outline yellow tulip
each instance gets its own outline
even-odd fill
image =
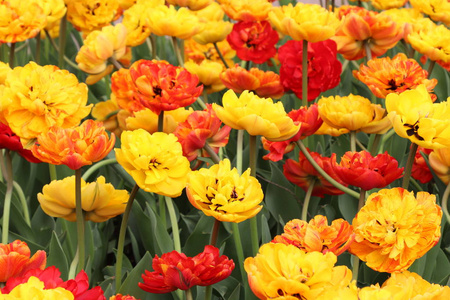
[[[256,178],[250,176],[250,168],[240,176],[235,168],[231,169],[229,160],[226,159],[208,169],[204,168],[194,171],[189,174],[186,189],[189,200],[194,207],[203,211],[205,215],[212,216],[220,221],[231,222],[238,223],[255,216],[262,208],[260,204],[264,197],[261,186]]]
[[[299,2],[294,6],[291,4],[279,7],[274,7],[269,14],[269,19],[272,24],[280,33],[291,36],[295,40],[305,40],[313,43],[326,40],[334,35],[340,23],[333,13],[329,11],[317,4],[306,4]]]
[[[413,90],[409,90],[399,94],[392,93],[386,96],[386,108],[388,113],[388,117],[392,122],[395,132],[401,137],[410,139],[414,143],[422,147],[429,149],[436,149],[450,147],[450,106],[448,101],[437,103],[433,103],[430,95],[423,83]]]
[[[298,132],[300,125],[295,125],[292,119],[287,115],[281,102],[273,103],[272,98],[261,98],[249,91],[244,91],[238,98],[232,89],[224,94],[222,101],[223,107],[213,103],[213,108],[220,119],[227,125],[235,129],[245,129],[251,135],[260,135],[271,141],[281,141],[286,140],[292,137]]]
[[[169,36],[176,37],[180,39],[188,39],[199,32],[204,29],[204,24],[200,22],[197,16],[187,8],[182,7],[177,10],[172,6],[158,5],[148,12],[148,19],[150,28],[153,33],[159,36]]]
[[[320,116],[328,126],[332,127],[339,130],[344,129],[350,131],[362,131],[368,133],[377,133],[381,134],[386,132],[391,126],[389,119],[384,116],[385,110],[380,105],[372,104],[368,99],[361,96],[349,94],[351,95],[343,97],[338,96],[322,97],[318,102],[318,108]]]
[[[2,295],[0,294],[0,299],[3,300],[33,299],[34,300],[73,300],[74,296],[72,292],[61,287],[51,288],[46,289],[44,286],[44,282],[40,281],[37,277],[31,276],[26,283],[20,284],[15,287],[9,294]]]
[[[317,299],[329,290],[336,290],[346,287],[350,284],[352,273],[346,266],[334,266],[338,258],[331,252],[324,254],[315,251],[307,253],[292,245],[288,245],[276,243],[268,243],[260,247],[259,252],[256,256],[247,258],[244,263],[244,268],[248,275],[249,284],[254,294],[260,299],[298,299],[313,300]]]
[[[115,190],[112,184],[105,182],[105,177],[99,176],[96,182],[86,183],[83,179],[81,182],[81,189],[82,208],[85,214],[85,220],[89,220],[95,222],[103,222],[124,212],[128,199],[128,192],[125,190]],[[76,221],[76,216],[75,209],[76,205],[75,196],[75,176],[67,177],[62,180],[55,180],[43,187],[42,193],[39,193],[37,197],[43,211],[47,214],[53,217],[60,217],[72,222]]]
[[[86,85],[78,82],[77,77],[66,70],[60,70],[58,67],[49,65],[45,66],[40,66],[32,61],[23,67],[17,67],[7,74],[5,84],[1,87],[0,98],[0,108],[3,120],[9,125],[13,132],[21,138],[23,143],[29,142],[42,133],[48,131],[50,127],[55,126],[66,128],[75,126],[79,124],[82,118],[86,117],[89,113],[92,105],[86,106],[88,93]]]
[[[121,148],[115,148],[117,161],[133,178],[138,186],[147,192],[151,192],[170,197],[176,197],[180,196],[186,184],[187,176],[190,171],[190,165],[188,159],[182,155],[182,147],[173,134],[169,134],[158,132],[151,134],[147,131],[143,129],[139,129],[132,131],[123,131],[121,138]]]

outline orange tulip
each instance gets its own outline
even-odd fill
[[[339,255],[346,251],[354,239],[353,227],[348,222],[342,219],[337,219],[332,221],[331,225],[328,225],[327,216],[317,215],[308,222],[310,223],[298,219],[290,220],[284,227],[284,233],[275,237],[272,241],[274,243],[279,243],[290,244],[295,246],[306,252],[318,251],[323,253],[332,252],[336,255]]]
[[[58,127],[53,127],[46,133],[40,135],[37,139],[37,143],[31,148],[33,155],[42,161],[55,165],[59,165],[63,164],[74,170],[81,168],[82,166],[89,165],[104,158],[112,149],[115,143],[115,137],[113,133],[109,138],[101,122],[97,122],[92,120],[87,120],[78,127],[65,129]]]
[[[28,270],[37,269],[44,269],[46,264],[46,255],[45,251],[39,250],[30,258],[30,250],[28,246],[24,241],[16,240],[9,244],[0,244],[0,282],[6,282],[8,278],[20,276],[27,272]]]

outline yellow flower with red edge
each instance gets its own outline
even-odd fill
[[[45,288],[44,283],[36,277],[31,276],[26,283],[20,284],[15,287],[10,293],[2,295],[0,293],[0,299],[5,300],[29,299],[38,300],[52,300],[56,299],[61,300],[71,300],[75,299],[73,293],[61,287],[50,288],[50,289]]]
[[[403,27],[403,40],[407,41],[409,33],[412,31],[413,25],[418,22],[424,18],[423,14],[418,10],[414,8],[394,8],[396,9],[391,9],[380,12],[382,14],[390,16],[392,20]]]
[[[189,161],[192,161],[202,154],[202,151],[207,143],[215,153],[218,153],[219,149],[227,144],[229,139],[229,135],[231,128],[227,126],[222,126],[221,128],[222,123],[215,113],[210,104],[206,104],[207,108],[202,111],[195,111],[187,117],[186,121],[179,123],[174,132],[182,146],[183,150],[183,154],[187,157]]]
[[[95,30],[88,34],[86,38],[83,42],[83,45],[75,58],[79,68],[83,71],[89,74],[101,74],[101,76],[96,76],[96,80],[95,82],[89,81],[89,85],[94,83],[110,73],[111,73],[114,68],[107,68],[109,59],[119,60],[127,54],[127,51],[125,43],[127,35],[127,29],[120,23],[114,26],[110,25],[104,27],[100,30]]]
[[[429,155],[429,163],[435,174],[441,179],[444,184],[448,185],[450,182],[450,147],[445,148],[433,150]]]
[[[28,1],[1,1],[0,6],[0,16],[1,20],[0,29],[0,43],[14,43],[24,41],[37,35],[47,24],[47,17],[38,0],[32,0]]]
[[[180,196],[186,184],[187,176],[190,171],[190,165],[188,159],[182,155],[182,149],[181,145],[173,134],[169,134],[158,132],[151,134],[143,129],[139,129],[132,131],[123,131],[121,138],[121,148],[115,148],[116,156],[118,162],[135,180],[137,185],[145,191],[171,197],[176,197]]]
[[[103,27],[109,25],[118,16],[119,4],[118,0],[78,0],[76,1],[66,1],[67,9],[67,19],[76,29],[85,33],[88,33],[94,30],[98,30]]]
[[[217,164],[213,165],[209,169],[205,168],[189,173],[186,189],[186,193],[191,204],[198,209],[203,211],[207,216],[211,216],[220,221],[238,223],[251,218],[255,216],[262,208],[260,204],[263,199],[264,195],[260,184],[256,178],[250,176],[250,168],[240,176],[236,168],[231,169],[230,160],[226,159]]]
[[[89,165],[102,159],[111,151],[115,143],[115,137],[113,134],[109,138],[102,123],[90,119],[83,122],[80,126],[73,128],[67,128],[53,127],[47,132],[43,133],[37,137],[37,142],[31,149],[33,155],[41,161],[56,165],[64,164],[75,171],[83,166]]]
[[[415,89],[419,84],[424,84],[430,93],[437,84],[437,79],[428,79],[428,72],[422,69],[419,63],[413,59],[409,59],[405,54],[399,53],[391,59],[390,57],[376,58],[369,60],[366,65],[361,64],[360,69],[353,71],[353,75],[368,86],[374,95],[380,98],[385,98],[387,94],[392,93],[398,94],[406,90]],[[434,94],[434,100],[437,98]]]
[[[125,190],[116,190],[113,185],[109,183],[105,183],[105,178],[101,175],[95,182],[87,183],[82,179],[81,182],[81,195],[82,207],[84,214],[86,220],[97,222],[103,222],[118,215],[124,213],[128,199],[128,192]],[[75,176],[71,176],[60,180],[55,180],[44,186],[42,192],[36,195],[43,211],[50,216],[64,219],[72,222],[76,221]]]
[[[362,131],[368,133],[384,133],[392,127],[389,120],[385,115],[385,109],[379,105],[371,103],[368,99],[358,95],[351,94],[348,96],[338,96],[322,97],[318,102],[319,115],[328,126],[338,129],[344,129],[350,131]]]
[[[287,6],[274,7],[269,14],[270,21],[277,31],[283,34],[291,36],[295,40],[305,40],[312,43],[326,40],[335,35],[340,23],[333,13],[329,11],[317,4],[306,4],[299,2],[294,7],[290,2]]]
[[[97,74],[103,72],[107,66],[107,59],[112,58],[119,61],[126,53],[126,41],[127,31],[124,25],[120,23],[114,26],[110,25],[104,27],[100,30],[96,30],[89,33],[83,43],[84,44],[80,49],[75,59],[80,69],[89,74]]]
[[[289,139],[299,131],[300,125],[295,125],[292,119],[287,115],[281,102],[273,103],[272,98],[261,98],[249,91],[244,91],[238,98],[232,89],[224,94],[222,101],[223,107],[213,103],[213,108],[220,119],[227,125],[235,129],[244,129],[251,135],[262,135],[267,139],[273,141],[281,141]]]
[[[406,91],[398,95],[394,93],[389,94],[386,98],[386,109],[388,113],[388,117],[392,122],[395,132],[401,137],[410,139],[414,143],[428,149],[436,149],[450,147],[450,106],[448,101],[433,104],[432,99],[425,86],[422,84],[415,89]]]
[[[352,272],[345,266],[334,266],[338,258],[331,251],[325,254],[316,251],[310,252],[306,252],[292,245],[288,245],[277,243],[269,243],[261,246],[258,254],[254,257],[247,258],[244,263],[244,268],[248,275],[248,279],[250,287],[254,294],[260,299],[300,299],[311,300],[316,299],[321,296],[328,290],[336,290],[348,286],[352,276]]]
[[[337,219],[332,221],[331,225],[328,225],[327,216],[317,215],[308,222],[302,220],[296,219],[289,221],[284,227],[284,231],[281,235],[277,235],[272,241],[272,243],[282,243],[287,245],[291,244],[306,252],[318,251],[323,253],[332,252],[337,256],[346,251],[354,239],[353,227],[348,222],[342,219]]]
[[[39,250],[32,256],[29,248],[27,243],[19,240],[16,240],[11,243],[7,244],[0,244],[0,282],[4,283],[10,278],[18,277],[21,276],[30,270],[37,269],[44,270],[46,263],[46,254],[44,250]]]
[[[436,197],[426,192],[418,192],[417,195],[402,188],[395,188],[391,189],[384,189],[370,195],[364,205],[353,220],[352,225],[356,234],[355,240],[350,246],[350,252],[366,262],[367,266],[379,272],[397,272],[405,270],[417,259],[421,257],[437,243],[441,235],[440,228],[442,213],[441,209],[436,203]]]
[[[338,53],[342,54],[346,60],[356,60],[367,56],[366,50],[369,48],[372,56],[381,56],[389,49],[393,48],[403,36],[403,26],[394,22],[389,16],[372,11],[365,10],[364,8],[354,9],[349,9],[348,6],[342,6],[336,12],[337,15],[342,15],[342,21],[341,25],[334,36],[330,38],[337,43]]]
[[[174,6],[158,5],[148,11],[148,19],[151,32],[159,36],[169,36],[176,37],[180,39],[188,39],[203,30],[204,24],[200,22],[197,16],[187,8],[182,7],[176,10]]]
[[[266,0],[219,0],[222,8],[229,18],[238,21],[262,21],[267,19],[269,13],[272,8],[272,4]]]
[[[17,67],[7,74],[5,84],[0,87],[0,96],[1,118],[2,122],[8,124],[15,134],[21,138],[23,143],[28,143],[44,132],[48,131],[52,126],[56,126],[66,128],[75,126],[79,124],[82,118],[86,117],[90,113],[91,105],[87,106],[87,88],[85,84],[79,83],[77,77],[66,70],[60,70],[58,67],[49,65],[45,66],[40,66],[32,61],[23,67]]]

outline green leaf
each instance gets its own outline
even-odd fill
[[[49,251],[47,259],[47,266],[56,266],[61,273],[61,277],[64,281],[68,279],[69,267],[67,257],[64,251],[57,235],[53,230],[52,235],[50,242]]]
[[[229,276],[229,277],[221,281],[213,286],[213,293],[220,297],[222,298],[220,299],[238,299],[240,298],[236,298],[240,293],[241,286],[240,281],[239,281],[233,277]]]
[[[262,244],[268,243],[272,240],[272,236],[271,235],[270,230],[266,216],[263,214],[261,214],[261,227],[262,235],[261,233]]]
[[[270,182],[266,190],[265,199],[265,205],[266,207],[276,219],[282,218],[284,222],[300,217],[301,213],[300,208],[294,195],[293,191],[294,189],[292,185],[285,177],[281,171],[275,163],[271,162],[270,164],[271,168],[271,175]]]
[[[173,242],[164,225],[162,221],[159,216],[155,214],[151,207],[147,204],[146,212],[149,214],[151,223],[152,232],[154,235],[157,246],[157,252],[160,254],[169,252],[173,250],[174,248]]]

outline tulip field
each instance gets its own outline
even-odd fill
[[[0,198],[0,300],[213,300],[271,299],[282,300],[319,300],[450,299],[450,2],[445,0],[408,0],[318,1],[314,4],[288,0],[0,0]]]

